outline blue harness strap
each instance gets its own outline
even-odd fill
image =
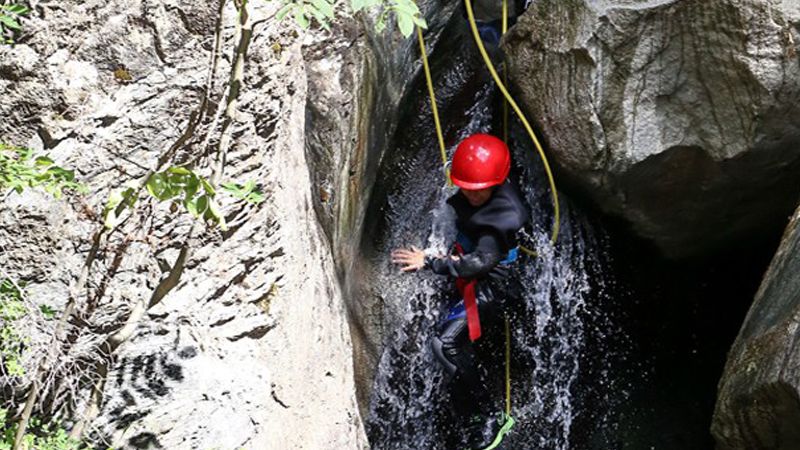
[[[519,253],[519,247],[514,247],[508,252],[507,256],[504,260],[500,261],[500,264],[507,265],[508,265],[514,262],[518,259]]]
[[[464,302],[465,301],[461,300],[450,308],[447,316],[443,322],[448,322],[455,319],[462,318],[466,316],[466,311]]]

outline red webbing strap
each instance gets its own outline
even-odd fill
[[[463,278],[460,277],[456,279],[456,286],[464,301],[467,319],[468,328],[470,340],[474,343],[481,335],[481,328],[478,308],[475,290],[476,284],[476,280]],[[463,255],[463,249],[460,244],[456,243],[455,247],[458,255]]]

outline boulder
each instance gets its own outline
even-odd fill
[[[624,219],[638,235],[653,241],[669,258],[702,256],[736,241],[771,229],[779,232],[794,207],[800,188],[800,92],[800,4],[793,0],[648,0],[536,0],[503,40],[517,99],[542,131],[561,182],[611,215]]]
[[[785,232],[782,242],[766,274],[738,336],[729,354],[724,373],[719,383],[718,398],[712,424],[712,432],[718,444],[717,450],[791,450],[800,448],[800,348],[798,341],[800,337],[800,208],[798,208]]]

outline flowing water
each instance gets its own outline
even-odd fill
[[[615,338],[613,320],[608,316],[606,282],[602,233],[596,232],[588,219],[562,198],[561,234],[555,248],[548,243],[554,214],[542,166],[526,134],[514,124],[510,144],[514,160],[512,174],[531,210],[528,245],[536,247],[538,258],[523,257],[518,264],[518,275],[524,283],[523,303],[510,309],[512,354],[512,412],[518,424],[502,448],[527,449],[607,448],[615,424],[608,412],[625,395],[607,373],[615,353],[604,345]],[[383,301],[386,337],[373,388],[367,427],[373,449],[461,449],[462,428],[451,410],[447,378],[428,347],[453,286],[452,282],[428,272],[400,274],[389,258],[390,249],[414,245],[442,254],[454,238],[454,215],[444,200],[455,191],[446,187],[425,90],[419,85],[408,101],[394,145],[382,165],[370,213],[379,216],[367,229],[366,245],[373,260],[375,294]],[[496,92],[462,29],[456,26],[433,56],[437,92],[450,154],[461,139],[475,132],[491,132],[499,124]],[[477,348],[501,406],[504,389],[504,337],[502,324],[488,324]],[[437,66],[437,54],[448,54],[447,65]]]

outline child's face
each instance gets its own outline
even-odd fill
[[[480,206],[486,202],[490,198],[493,188],[493,187],[483,189],[475,190],[460,189],[463,194],[467,199],[469,203],[473,206]]]

